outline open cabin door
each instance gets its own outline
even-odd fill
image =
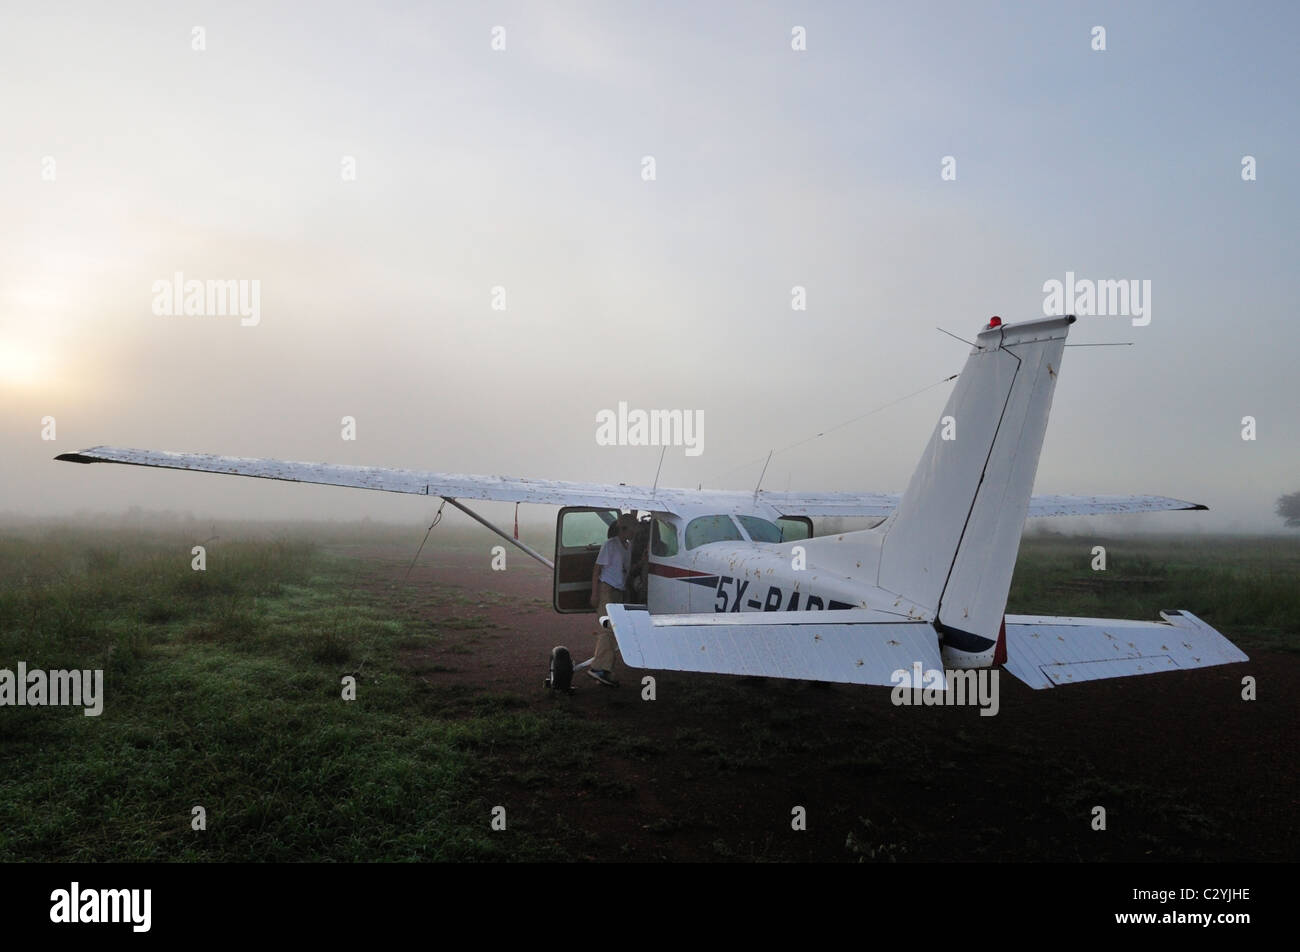
[[[595,608],[591,603],[591,581],[597,556],[608,535],[609,528],[618,518],[619,510],[582,507],[566,507],[559,510],[555,538],[553,608],[560,613],[595,613]]]

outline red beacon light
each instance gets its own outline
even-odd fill
[[[991,317],[986,329],[995,328],[1002,326],[1002,320],[999,316],[995,316]]]

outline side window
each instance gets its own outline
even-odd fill
[[[781,531],[774,523],[760,517],[745,515],[737,515],[738,519],[752,540],[756,542],[775,543],[782,541]]]
[[[782,531],[782,541],[797,541],[813,537],[812,520],[807,517],[782,517],[777,520],[777,525]]]
[[[729,515],[722,514],[699,517],[692,520],[687,526],[685,533],[685,543],[688,550],[708,543],[722,541],[741,541],[742,537],[738,528]]]
[[[654,530],[652,546],[652,554],[656,556],[674,556],[678,554],[678,541],[675,527],[670,523],[655,517],[654,522]]]

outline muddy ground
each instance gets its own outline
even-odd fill
[[[436,648],[406,653],[402,661],[425,682],[461,696],[499,702],[503,709],[544,713],[563,707],[584,724],[604,725],[606,741],[593,750],[568,751],[564,736],[549,741],[551,763],[507,745],[484,753],[483,801],[509,803],[512,822],[555,844],[558,856],[603,860],[855,860],[1218,861],[1291,860],[1297,855],[1296,725],[1300,722],[1300,654],[1255,652],[1246,664],[1033,691],[1003,672],[998,715],[982,718],[976,708],[895,707],[889,689],[656,672],[656,700],[642,700],[640,673],[624,668],[616,690],[580,675],[574,696],[560,697],[542,688],[552,646],[565,643],[579,659],[591,655],[593,616],[558,615],[550,609],[550,575],[543,567],[511,551],[508,572],[490,571],[487,546],[427,547],[407,581],[410,547],[371,545],[334,548],[356,561],[357,587],[380,600],[409,626],[433,626],[447,635]],[[1248,674],[1258,681],[1258,701],[1243,701],[1241,681]],[[806,810],[806,830],[792,829],[796,806]],[[1105,831],[1092,829],[1097,806],[1105,808]]]

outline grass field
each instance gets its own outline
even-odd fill
[[[219,540],[207,544],[208,571],[192,571],[189,542],[150,533],[57,529],[0,540],[0,667],[104,669],[107,700],[100,718],[86,718],[80,708],[3,708],[0,716],[0,860],[94,860],[447,860],[500,857],[482,822],[490,806],[474,799],[474,750],[499,738],[537,734],[547,724],[511,714],[509,702],[474,701],[467,716],[441,717],[450,708],[461,714],[464,698],[436,696],[397,669],[397,654],[443,634],[411,634],[351,585],[348,560],[326,555],[317,544],[332,535],[299,531],[260,541]],[[343,676],[356,676],[362,685],[354,703],[341,700]],[[208,810],[209,828],[200,836],[191,831],[192,807]],[[516,847],[510,858],[534,858]]]
[[[1168,536],[1120,538],[1032,535],[1023,542],[1009,600],[1008,613],[1128,618],[1156,620],[1150,605],[1190,611],[1220,630],[1243,649],[1300,650],[1300,533],[1293,537],[1217,537]],[[1094,545],[1107,549],[1106,571],[1092,571]]]
[[[494,788],[541,792],[561,770],[580,795],[616,803],[636,795],[631,782],[598,768],[593,750],[612,750],[632,763],[654,763],[680,751],[724,776],[757,769],[774,748],[848,778],[873,776],[882,769],[881,752],[820,746],[816,732],[791,735],[798,711],[735,691],[696,691],[695,707],[729,717],[740,703],[749,725],[732,745],[697,727],[680,726],[667,738],[624,730],[561,705],[539,708],[520,695],[431,682],[405,660],[428,649],[471,653],[491,626],[482,613],[483,602],[450,588],[424,589],[422,607],[440,620],[425,625],[378,589],[360,583],[358,562],[334,544],[344,539],[406,544],[413,534],[379,527],[246,528],[207,543],[207,571],[191,569],[191,537],[176,531],[29,526],[0,534],[0,668],[103,668],[106,686],[104,714],[86,718],[80,708],[0,707],[0,861],[297,861],[524,860],[577,858],[589,852],[582,830],[566,835],[563,822],[515,825],[508,849],[488,828]],[[1039,536],[1025,539],[1008,612],[1152,619],[1151,605],[1191,610],[1246,650],[1295,651],[1300,640],[1300,538],[1094,538]],[[890,832],[866,821],[849,835],[841,859],[913,859]],[[712,853],[721,859],[759,859],[759,847],[717,836]],[[1107,571],[1091,571],[1093,545],[1107,546]],[[708,827],[707,806],[696,815],[664,822]],[[357,700],[342,700],[344,677],[357,678]],[[207,830],[191,829],[195,806],[206,810]]]

